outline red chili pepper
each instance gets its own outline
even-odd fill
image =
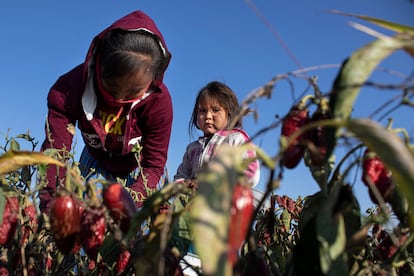
[[[311,160],[311,165],[316,166],[322,166],[326,161],[328,157],[327,154],[327,145],[328,143],[326,133],[326,126],[317,126],[310,131],[309,137],[314,146],[313,148],[308,148],[308,152]],[[330,112],[324,108],[318,108],[312,116],[309,122],[316,122],[332,118]]]
[[[30,235],[37,232],[38,226],[37,214],[36,213],[35,207],[32,203],[28,203],[23,209],[22,211],[22,215],[24,220],[24,223],[22,227],[22,234],[20,244],[20,246],[28,242]]]
[[[124,273],[129,264],[131,260],[131,254],[129,250],[125,249],[121,249],[116,265],[116,269],[118,273]]]
[[[372,190],[371,185],[375,185],[385,202],[387,202],[390,200],[392,195],[395,188],[394,182],[392,180],[391,175],[392,175],[391,171],[386,168],[384,164],[376,154],[368,149],[365,149],[362,165],[363,171],[362,180],[365,185],[369,187],[369,194],[371,199],[375,204],[379,204],[377,197],[373,194]]]
[[[112,183],[103,187],[103,201],[109,211],[112,218],[113,218],[114,222],[119,224],[120,228],[124,233],[128,232],[130,225],[131,220],[138,210],[135,202],[132,198],[128,191],[119,183]]]
[[[54,198],[52,204],[50,217],[51,227],[57,248],[63,253],[69,253],[73,249],[78,238],[78,234],[80,230],[80,223],[79,204],[76,198],[72,195],[68,193],[60,193]]]
[[[83,210],[81,218],[81,228],[79,236],[80,237],[80,241],[85,251],[92,260],[94,260],[97,258],[98,252],[103,243],[106,229],[106,225],[104,209],[103,207],[88,207]]]
[[[254,198],[252,190],[248,187],[241,185],[236,185],[234,189],[232,197],[231,214],[231,218],[229,230],[229,259],[233,266],[236,262],[238,257],[238,251],[244,240],[249,229],[252,216],[254,212]]]
[[[407,241],[408,237],[406,234],[396,236],[393,240],[388,232],[382,229],[376,238],[377,242],[376,241],[376,246],[374,249],[374,253],[379,259],[384,260],[388,260],[394,256],[402,245]]]
[[[6,202],[3,215],[3,220],[1,225],[0,226],[0,245],[7,245],[12,239],[15,233],[17,226],[17,216],[19,209],[19,202],[17,197],[8,197],[10,198],[6,198]]]
[[[306,108],[302,108],[295,104],[290,110],[288,114],[283,121],[281,132],[282,137],[290,138],[293,134],[306,124],[308,123],[308,111]],[[300,140],[302,139],[304,135],[300,135],[289,144],[287,148],[283,153],[282,160],[282,164],[287,168],[291,169],[297,166],[303,156],[304,152],[304,147],[300,144]]]

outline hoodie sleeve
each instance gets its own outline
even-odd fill
[[[199,166],[198,158],[200,157],[201,153],[201,149],[200,145],[198,141],[189,144],[186,148],[185,152],[183,156],[182,161],[177,170],[176,174],[174,176],[174,181],[176,181],[194,178],[197,170],[198,170]]]
[[[65,156],[64,152],[70,152],[72,147],[73,133],[73,129],[76,124],[76,119],[74,118],[76,103],[77,94],[73,88],[65,85],[64,77],[62,75],[49,91],[47,99],[48,113],[45,128],[45,139],[41,147],[41,152],[50,149],[64,150],[59,153]],[[64,179],[65,171],[63,168],[58,168],[55,166],[49,166],[46,173],[47,186],[39,192],[40,204],[40,210],[47,210],[52,199],[57,186]],[[78,70],[74,69],[71,74],[75,73],[76,74]],[[76,82],[71,84],[76,86]]]

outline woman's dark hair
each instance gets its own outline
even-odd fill
[[[147,31],[142,30],[134,31],[127,31],[118,29],[114,29],[106,34],[102,41],[99,54],[101,77],[104,79],[116,78],[124,75],[132,71],[144,70],[149,72],[154,80],[162,76],[165,67],[166,59],[156,37]]]
[[[191,137],[194,129],[200,129],[197,123],[198,117],[199,104],[206,100],[214,100],[221,104],[227,113],[228,117],[228,123],[230,124],[233,119],[240,112],[240,108],[237,97],[233,90],[228,86],[221,82],[216,81],[212,81],[202,88],[199,91],[195,101],[194,107],[189,125],[189,132]],[[242,128],[242,118],[241,118],[233,125],[238,128]]]

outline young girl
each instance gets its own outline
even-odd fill
[[[164,170],[166,162],[172,123],[172,103],[170,94],[163,82],[163,76],[171,57],[161,33],[151,18],[141,11],[135,11],[118,20],[94,38],[87,53],[85,61],[60,77],[52,87],[48,95],[48,115],[46,127],[46,138],[42,146],[42,151],[52,148],[70,151],[74,133],[70,130],[77,124],[85,143],[79,166],[83,176],[90,176],[94,173],[111,180],[118,178],[123,179],[130,188],[137,193],[137,205],[141,206],[147,194],[146,186],[151,189],[156,189]],[[47,211],[58,185],[62,183],[64,172],[51,165],[47,173],[48,186],[40,192],[40,210]],[[136,145],[140,145],[139,161],[133,149]]]
[[[189,125],[190,134],[195,127],[203,132],[203,136],[188,145],[185,152],[183,159],[174,177],[174,181],[195,181],[189,185],[196,185],[196,176],[201,166],[209,161],[214,156],[216,148],[220,145],[226,143],[230,145],[239,145],[250,142],[250,138],[242,128],[242,123],[241,119],[237,121],[235,128],[228,129],[229,125],[238,113],[240,109],[238,102],[237,97],[230,87],[220,82],[214,81],[209,83],[199,91],[196,100]],[[258,184],[260,173],[259,161],[255,160],[249,164],[245,174],[253,189]],[[255,157],[255,151],[249,150],[246,157]]]

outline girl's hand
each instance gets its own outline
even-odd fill
[[[196,191],[198,187],[198,183],[197,179],[187,179],[183,182],[186,184],[187,188],[189,188],[195,191]]]

